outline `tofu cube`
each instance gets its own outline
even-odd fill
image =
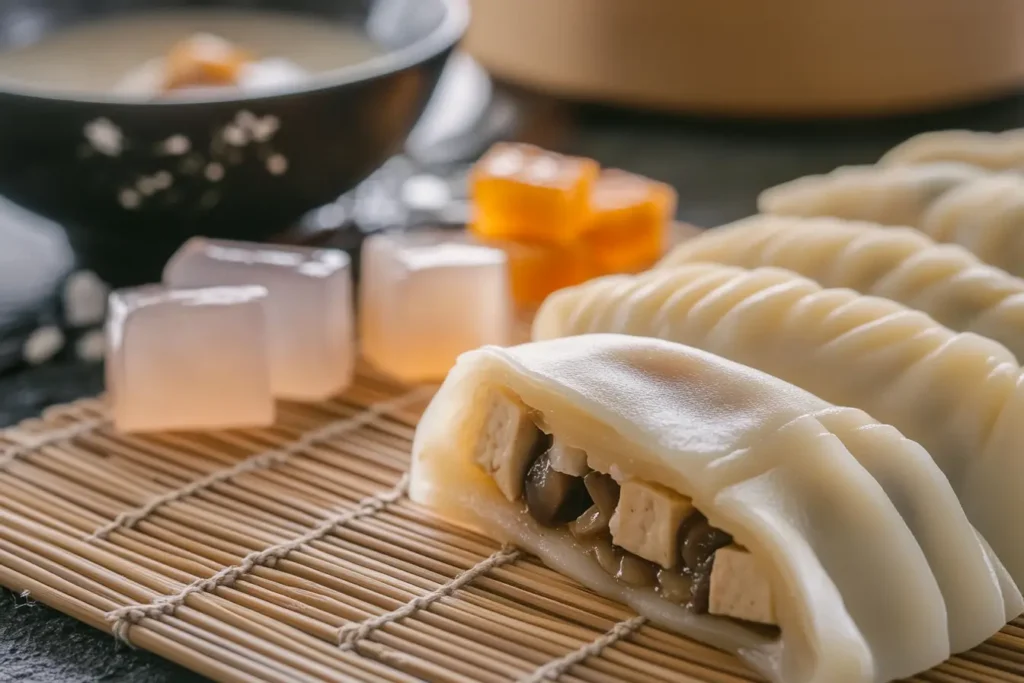
[[[675,567],[679,560],[679,546],[678,533],[683,520],[693,509],[691,499],[661,485],[637,481],[622,482],[619,503],[610,522],[610,528],[614,543],[626,550],[668,569]]]
[[[156,286],[114,292],[110,298],[107,337],[106,385],[110,410],[115,427],[125,432],[214,429],[269,426],[274,421],[274,404],[271,391],[263,305],[268,295],[263,287],[221,287],[185,290],[167,290]]]
[[[518,500],[523,493],[525,475],[532,462],[533,451],[541,434],[522,403],[502,392],[494,392],[490,408],[476,447],[475,459],[493,478],[504,496],[510,501]]]
[[[757,560],[752,554],[736,545],[732,545],[716,550],[710,581],[709,613],[762,624],[777,625],[773,596],[770,585]]]

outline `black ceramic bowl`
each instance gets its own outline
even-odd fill
[[[365,28],[370,37],[384,48],[384,55],[313,77],[298,87],[245,98],[230,89],[190,99],[145,102],[111,94],[85,95],[46,91],[0,81],[0,192],[18,203],[111,244],[143,241],[173,246],[193,234],[259,239],[280,230],[308,210],[332,201],[369,174],[400,147],[422,111],[449,54],[467,25],[468,11],[464,0],[0,0],[0,50],[24,39],[26,25],[35,40],[76,23],[142,10],[213,6],[297,12]],[[259,124],[263,139],[238,148],[225,141],[225,131],[239,121]]]

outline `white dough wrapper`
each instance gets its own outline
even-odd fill
[[[504,348],[487,347],[462,355],[422,418],[414,440],[411,497],[446,517],[532,551],[551,567],[671,629],[735,653],[774,681],[837,683],[884,681],[910,675],[940,663],[951,653],[947,609],[970,622],[978,640],[1000,628],[1010,602],[1021,600],[968,522],[944,478],[923,448],[854,408],[838,408],[777,378],[698,350],[665,341],[628,336],[595,334]],[[630,588],[606,574],[565,529],[540,527],[519,501],[509,502],[473,458],[493,401],[512,393],[537,414],[545,427],[569,445],[586,450],[590,467],[627,479],[653,480],[692,498],[694,506],[761,561],[772,589],[781,636],[776,639],[729,619],[697,614],[663,599],[651,588]]]
[[[964,130],[946,130],[926,132],[912,137],[886,152],[879,161],[879,165],[902,166],[936,162],[960,162],[991,170],[1024,170],[1024,129],[1013,129],[998,133]]]
[[[768,267],[750,270],[702,262],[626,277],[601,278],[553,293],[538,310],[533,327],[534,341],[591,333],[618,333],[659,338],[690,345],[757,369],[794,384],[834,404],[861,409],[922,445],[947,477],[970,521],[982,532],[1019,585],[1024,585],[1024,527],[1008,521],[1024,518],[1024,501],[1019,484],[1024,478],[1024,420],[1016,419],[1024,405],[1024,374],[1013,356],[1001,345],[972,333],[955,333],[923,313],[886,299],[860,295],[851,289],[826,289],[794,272]],[[971,647],[990,624],[980,621],[978,630],[955,631],[972,621],[952,618],[950,622],[953,648]],[[1016,617],[1022,605],[1015,601],[1006,619]]]
[[[805,176],[765,190],[758,197],[758,208],[762,213],[805,217],[828,216],[846,219],[868,221],[891,225],[919,226],[925,213],[937,199],[954,188],[987,175],[985,171],[969,165],[954,163],[936,163],[916,166],[845,166],[826,174]]]
[[[1018,277],[1024,276],[1024,176],[1016,174],[992,174],[957,186],[935,200],[923,215],[917,227],[936,241],[959,244],[987,263],[998,267]]]
[[[1002,343],[1020,360],[1024,360],[1024,280],[983,262],[959,245],[937,243],[919,231],[904,227],[886,227],[873,223],[821,217],[815,218],[764,215],[760,214],[713,229],[678,245],[656,267],[671,267],[687,263],[708,262],[745,267],[776,266],[802,274],[829,288],[850,288],[861,293],[890,299],[924,312],[951,329],[976,333]]]
[[[759,196],[759,210],[769,214],[807,217],[826,216],[917,228],[937,242],[959,244],[986,262],[1017,276],[1024,275],[1024,176],[1016,173],[991,173],[967,165],[952,163],[938,163],[915,166],[862,166],[841,168],[827,174],[803,177],[766,190]]]

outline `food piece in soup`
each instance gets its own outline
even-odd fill
[[[244,66],[254,60],[253,55],[221,37],[210,34],[196,34],[175,44],[169,51],[165,58],[164,91],[172,91],[187,88],[229,86],[237,85]]]

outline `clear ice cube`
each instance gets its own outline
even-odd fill
[[[163,277],[165,284],[174,287],[199,287],[225,285],[259,285],[268,289],[267,311],[272,390],[277,397],[303,401],[318,401],[343,391],[351,384],[355,363],[354,318],[350,258],[341,250],[272,245],[201,238],[193,238],[180,248],[166,265]]]
[[[462,233],[440,230],[372,235],[363,245],[360,293],[360,336],[364,357],[379,370],[405,382],[435,381],[443,378],[461,353],[488,344],[504,345],[509,343],[512,323],[512,310],[508,284],[507,257],[501,250],[476,243]]]
[[[266,339],[264,306],[268,292],[261,286],[171,290],[153,285],[111,293],[106,331],[107,339],[106,385],[109,405],[115,428],[127,432],[212,429],[268,426],[274,421],[274,403],[271,391]]]

